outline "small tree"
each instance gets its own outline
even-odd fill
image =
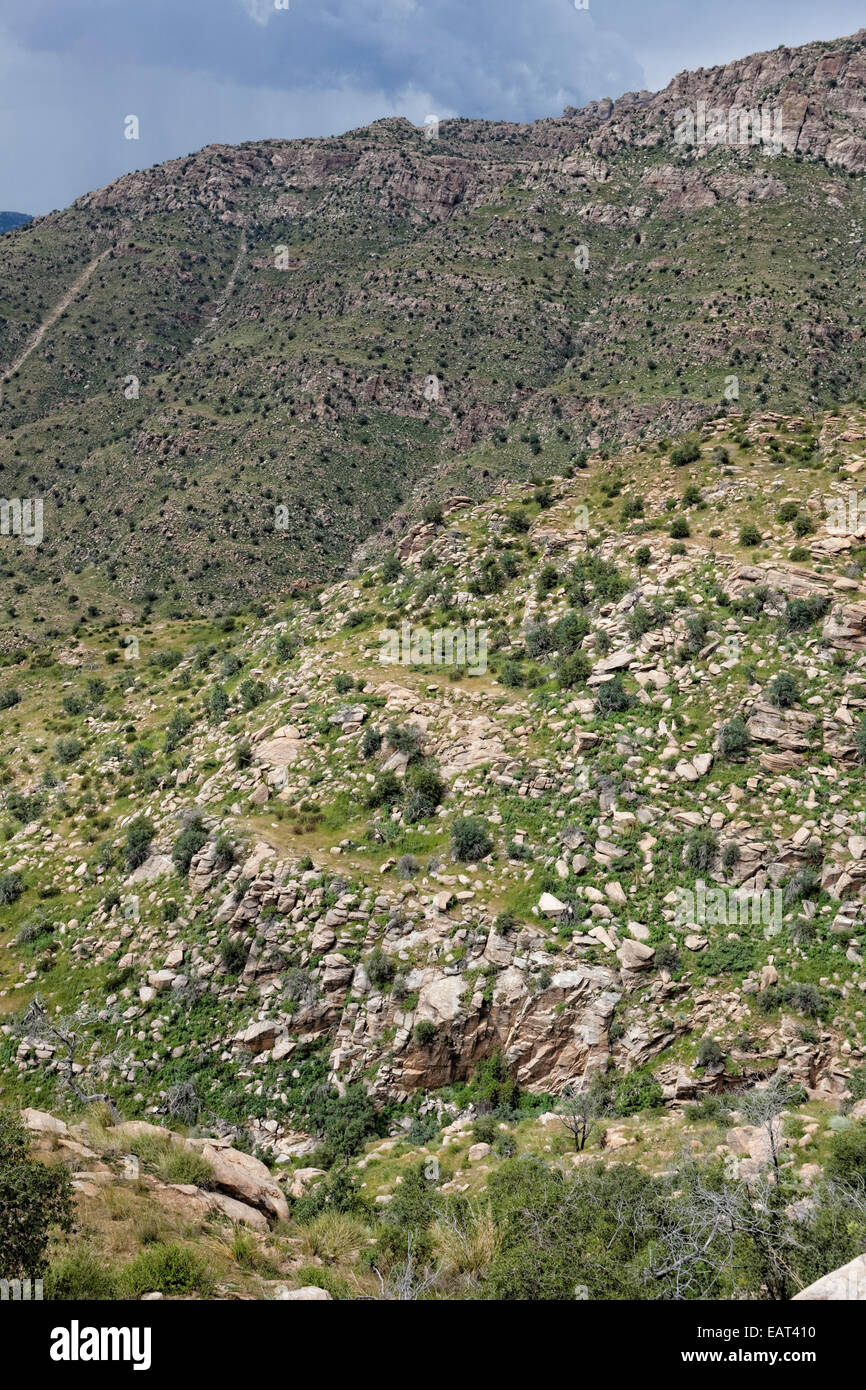
[[[777,1071],[765,1086],[738,1093],[735,1104],[747,1122],[764,1130],[768,1140],[770,1159],[777,1177],[779,1172],[779,1151],[781,1136],[780,1116],[788,1107],[797,1102],[799,1093],[785,1076]]]
[[[559,1117],[564,1127],[573,1138],[576,1152],[583,1152],[600,1112],[598,1096],[583,1084],[567,1088],[562,1095],[559,1110]]]
[[[0,1110],[0,1270],[4,1279],[32,1278],[40,1275],[45,1266],[45,1256],[52,1228],[69,1235],[73,1228],[74,1211],[70,1173],[61,1165],[49,1166],[30,1158],[28,1134],[16,1114]]]
[[[108,1092],[86,1093],[82,1085],[83,1069],[78,1060],[78,1051],[84,1040],[82,1036],[95,1021],[93,1014],[77,1017],[48,1015],[37,994],[30,1004],[17,1027],[19,1034],[50,1043],[52,1047],[65,1050],[65,1055],[55,1058],[62,1069],[62,1079],[82,1106],[101,1102],[107,1106],[115,1123],[119,1123],[121,1118],[113,1099]]]

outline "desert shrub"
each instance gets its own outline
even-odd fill
[[[252,762],[252,749],[249,740],[243,740],[236,746],[234,759],[235,765],[238,770],[242,770],[250,766]]]
[[[866,1186],[866,1123],[859,1122],[835,1134],[825,1169],[827,1176],[832,1180]]]
[[[408,794],[403,818],[411,824],[427,818],[433,814],[444,798],[446,790],[445,786],[434,767],[422,765],[411,770],[408,780]]]
[[[224,938],[220,945],[220,954],[223,966],[230,975],[240,975],[245,967],[248,951],[248,944],[242,936]]]
[[[669,528],[669,536],[673,539],[682,540],[690,537],[691,533],[688,521],[683,517],[675,517],[672,521]]]
[[[199,1255],[177,1243],[156,1243],[141,1250],[136,1258],[120,1272],[119,1278],[125,1297],[139,1300],[145,1292],[157,1292],[170,1295],[180,1295],[196,1293],[206,1297],[212,1292],[213,1280],[204,1261]]]
[[[705,1067],[716,1065],[723,1060],[723,1052],[717,1040],[712,1037],[704,1037],[698,1047],[696,1060],[698,1066]]]
[[[762,540],[761,533],[757,526],[753,523],[745,523],[740,529],[738,537],[738,541],[741,546],[752,548],[760,545]]]
[[[583,651],[575,651],[570,654],[560,658],[556,665],[556,674],[559,684],[567,690],[585,684],[592,669],[592,664],[588,656]]]
[[[685,858],[687,866],[699,876],[705,875],[711,868],[718,852],[718,841],[712,830],[706,826],[701,826],[692,831],[688,837],[685,848]]]
[[[363,759],[368,760],[378,752],[382,745],[383,740],[382,735],[378,729],[369,724],[365,729],[362,737],[361,746],[361,755]]]
[[[0,875],[0,905],[11,905],[24,893],[26,885],[20,871],[10,871]]]
[[[62,765],[70,765],[76,762],[82,753],[82,743],[74,737],[65,736],[57,739],[55,745],[55,760]]]
[[[799,699],[799,693],[797,685],[792,676],[788,673],[782,672],[771,683],[768,691],[770,702],[778,708],[788,708],[794,705]]]
[[[451,827],[452,846],[455,857],[464,862],[481,860],[493,850],[493,844],[487,833],[485,824],[479,817],[462,817],[455,820]]]
[[[503,663],[502,667],[499,673],[499,678],[503,685],[509,688],[514,688],[521,685],[523,678],[520,662],[512,659],[507,659]]]
[[[436,1029],[434,1024],[430,1019],[422,1018],[416,1024],[414,1030],[414,1039],[419,1046],[426,1047],[432,1042],[436,1035]]]
[[[229,696],[222,686],[213,686],[208,701],[208,716],[212,723],[219,723],[224,720],[229,706]]]
[[[376,1132],[379,1121],[372,1101],[362,1083],[351,1083],[341,1097],[334,1091],[322,1092],[318,1091],[312,1096],[306,1120],[313,1132],[321,1137],[321,1145],[317,1152],[318,1166],[329,1167],[339,1158],[347,1158],[358,1152],[370,1136]]]
[[[0,1268],[4,1279],[36,1277],[42,1274],[50,1238],[54,1232],[67,1234],[72,1230],[74,1213],[70,1175],[63,1165],[49,1166],[30,1157],[30,1137],[16,1113],[0,1108]]]
[[[279,662],[286,662],[292,659],[296,655],[300,645],[298,639],[292,634],[282,633],[277,639],[275,651]]]
[[[184,710],[176,709],[173,714],[166,729],[164,740],[164,751],[169,754],[176,749],[192,728],[193,721],[190,715]]]
[[[660,970],[665,970],[672,974],[680,969],[681,962],[678,950],[670,942],[662,942],[655,950],[653,965]]]
[[[480,1113],[511,1114],[516,1110],[519,1103],[519,1089],[509,1070],[501,1051],[496,1051],[490,1057],[479,1062],[467,1089],[469,1101],[473,1101]]]
[[[44,1277],[44,1298],[53,1301],[84,1302],[113,1300],[119,1297],[118,1277],[113,1267],[106,1262],[104,1253],[95,1251],[89,1244],[78,1244],[64,1251],[53,1260]]]
[[[192,859],[199,850],[203,848],[208,838],[207,830],[199,816],[195,815],[190,822],[175,839],[172,851],[173,862],[179,874],[184,875],[188,873]]]
[[[154,826],[149,820],[139,817],[128,826],[123,853],[126,870],[130,872],[145,862],[148,857],[154,833]]]
[[[754,967],[754,949],[746,942],[724,938],[696,956],[697,967],[706,974],[745,973]]]
[[[741,716],[737,715],[721,726],[718,742],[719,751],[728,761],[736,761],[741,760],[747,755],[751,740],[748,729],[744,720]]]
[[[617,675],[610,680],[599,686],[596,691],[596,707],[602,715],[618,712],[623,712],[633,707],[636,698],[625,690],[621,676]]]
[[[690,1122],[701,1121],[712,1121],[721,1125],[727,1124],[730,1118],[731,1112],[719,1096],[712,1094],[702,1096],[700,1100],[687,1106],[685,1111],[686,1117]]]
[[[795,598],[787,601],[782,621],[785,627],[792,631],[804,630],[824,617],[830,605],[829,599],[824,595],[812,597],[808,599]]]
[[[371,984],[378,988],[383,988],[392,980],[395,972],[395,966],[390,957],[378,944],[366,958],[365,963],[366,972]]]
[[[423,735],[420,729],[410,724],[401,726],[391,722],[387,730],[387,740],[391,747],[396,751],[406,755],[411,762],[420,756],[423,743]]]
[[[613,1105],[616,1114],[625,1117],[647,1110],[659,1108],[663,1103],[663,1093],[661,1085],[651,1073],[636,1070],[626,1075],[616,1083],[613,1096]]]
[[[404,788],[400,780],[392,770],[386,770],[381,772],[373,785],[369,788],[366,799],[368,807],[372,809],[382,806],[392,806],[402,798]]]
[[[259,706],[267,696],[267,690],[262,682],[247,678],[238,686],[244,710],[251,710]]]
[[[683,443],[673,448],[670,454],[670,461],[674,466],[679,467],[699,460],[701,456],[698,444],[693,441],[684,441]]]
[[[525,644],[527,655],[533,659],[537,659],[554,650],[556,643],[553,630],[543,620],[530,625],[525,631]]]

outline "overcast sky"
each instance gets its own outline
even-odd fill
[[[637,88],[659,89],[683,68],[707,67],[763,49],[849,35],[863,23],[863,0],[600,0],[579,11],[572,0],[0,0],[0,209],[43,214],[120,175],[216,142],[340,133],[386,115],[403,115],[420,125],[429,114],[528,120]],[[124,117],[139,116],[140,139],[124,139]]]

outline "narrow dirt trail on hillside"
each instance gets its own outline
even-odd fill
[[[215,327],[231,296],[247,249],[245,228],[241,234],[240,243],[236,258],[229,276],[222,293],[216,304],[213,315],[208,321],[202,334],[193,339],[193,344],[197,345],[202,342],[207,333]]]
[[[41,342],[45,334],[54,324],[88,282],[96,269],[112,248],[109,247],[93,260],[73,283],[58,302],[50,311],[39,326],[23,351],[0,378],[0,382],[5,381],[17,371]]]

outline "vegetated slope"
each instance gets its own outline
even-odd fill
[[[6,646],[73,623],[87,611],[212,612],[340,572],[360,546],[401,533],[429,494],[487,495],[496,477],[526,478],[532,455],[556,472],[596,445],[681,431],[716,413],[770,405],[798,411],[857,396],[863,372],[864,31],[848,39],[759,55],[714,70],[681,75],[657,96],[642,92],[527,125],[461,120],[443,122],[438,141],[398,119],[330,139],[213,147],[118,181],[4,237],[0,276],[0,461],[3,495],[45,498],[44,539],[39,546],[5,544]],[[702,100],[712,105],[782,107],[782,153],[759,146],[694,147],[676,143],[677,112]],[[96,257],[108,253],[15,371],[11,369]]]
[[[572,1297],[576,1281],[597,1297],[786,1296],[864,1249],[861,1197],[864,1128],[863,937],[866,608],[857,480],[866,464],[866,413],[851,405],[811,418],[765,413],[709,422],[674,448],[644,442],[528,482],[500,482],[487,502],[430,514],[379,564],[268,617],[82,624],[76,638],[21,660],[0,685],[5,753],[0,1073],[3,1099],[76,1121],[73,1137],[55,1130],[54,1155],[77,1154],[79,1197],[104,1268],[132,1260],[112,1288],[167,1277],[158,1254],[140,1270],[134,1232],[148,1209],[159,1240],[187,1247],[184,1291],[273,1295],[278,1280],[350,1296],[377,1292],[369,1251],[392,1297],[401,1281],[437,1296]],[[192,1144],[141,1127],[85,1125],[68,1077],[68,1050],[51,1021],[74,1013],[78,1095],[107,1092],[121,1117],[188,1133]],[[484,626],[489,665],[475,673],[425,660],[420,632]],[[705,1230],[704,1183],[729,1201],[738,1257],[716,1231],[713,1259],[684,1269],[676,1230]],[[776,1075],[785,1088],[773,1130],[780,1158],[739,1092]],[[587,1145],[581,1157],[562,1122],[563,1099],[578,1082],[595,1085]],[[383,665],[383,632],[408,626],[417,648],[409,665]],[[702,918],[677,912],[700,884],[722,896]],[[597,1229],[611,1211],[630,1212],[624,1245]],[[140,1153],[143,1181],[124,1187],[119,1162]],[[646,1281],[673,1241],[677,1274]],[[225,1155],[225,1142],[254,1151],[269,1167]],[[546,1218],[534,1232],[519,1224],[527,1203]],[[577,1189],[561,1204],[572,1151]],[[80,1247],[64,1277],[83,1281]],[[769,1224],[753,1223],[756,1193]]]

